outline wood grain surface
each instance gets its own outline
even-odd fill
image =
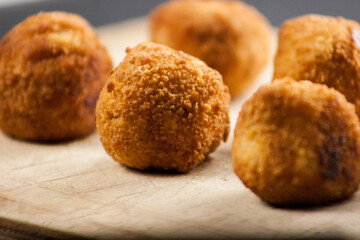
[[[157,172],[146,173],[133,170],[122,166],[113,161],[104,151],[96,132],[90,136],[73,142],[58,144],[41,144],[19,141],[0,134],[0,238],[7,239],[19,238],[24,239],[46,238],[50,239],[97,238],[105,239],[124,238],[176,238],[181,239],[192,238],[221,239],[225,238],[262,239],[272,238],[281,239],[318,239],[322,238],[343,239],[360,239],[360,195],[359,191],[352,199],[325,207],[306,209],[281,209],[272,207],[262,202],[243,185],[233,172],[231,162],[231,152],[232,134],[226,144],[222,144],[205,162],[188,174],[180,174]],[[142,19],[134,20],[98,29],[99,35],[108,47],[116,66],[125,55],[125,48],[147,40],[146,20]],[[233,102],[231,108],[231,118],[232,132],[238,113],[245,98],[251,94],[259,84],[269,81],[272,69],[268,67],[257,83],[246,96]]]

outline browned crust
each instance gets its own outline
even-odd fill
[[[95,127],[95,105],[100,91],[112,67],[112,63],[106,50],[102,45],[91,26],[80,16],[61,12],[38,13],[26,19],[15,27],[4,37],[0,43],[0,127],[6,133],[17,138],[38,141],[57,141],[71,139],[83,136],[93,131]]]
[[[150,16],[150,33],[152,41],[157,42],[188,53],[201,59],[206,62],[209,66],[218,70],[222,75],[225,83],[229,88],[231,96],[236,97],[245,91],[268,62],[270,49],[270,38],[271,34],[269,25],[265,18],[255,9],[239,1],[199,0],[177,0],[168,2],[157,7]]]
[[[327,203],[348,198],[358,189],[360,180],[360,135],[359,120],[354,111],[354,106],[346,101],[345,97],[334,89],[329,89],[325,85],[315,84],[308,81],[296,82],[289,78],[275,81],[270,85],[263,86],[244,104],[236,125],[233,147],[233,163],[235,172],[243,182],[247,186],[263,200],[270,203],[284,206],[293,205],[314,205]]]
[[[151,168],[186,172],[194,168],[226,138],[229,130],[229,112],[230,98],[227,87],[222,83],[222,78],[218,72],[206,66],[203,62],[188,55],[154,43],[142,43],[132,49],[127,50],[127,55],[111,75],[101,93],[96,109],[97,124],[104,148],[115,160],[127,166],[143,170]]]
[[[334,88],[344,94],[348,101],[355,105],[356,113],[360,115],[360,28],[358,23],[341,18],[336,18],[317,15],[307,15],[286,21],[280,28],[279,33],[279,47],[275,59],[274,79],[289,76],[297,80],[307,79],[317,83],[322,83]]]

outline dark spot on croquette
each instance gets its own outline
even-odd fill
[[[96,106],[96,103],[99,96],[96,94],[93,96],[85,99],[85,106],[91,108]]]
[[[323,167],[323,171],[322,173],[324,178],[329,179],[335,179],[338,177],[339,173],[339,161],[341,160],[340,155],[337,149],[332,148],[328,145],[326,143],[320,150],[320,162]]]
[[[346,178],[344,179],[350,180],[354,179],[354,175],[351,173],[353,173],[352,168],[352,166],[346,165],[342,170],[342,175]]]
[[[110,81],[107,85],[107,92],[112,92],[114,88],[114,84]]]
[[[344,136],[340,136],[339,140],[339,144],[342,145],[344,145],[346,142],[346,137]]]

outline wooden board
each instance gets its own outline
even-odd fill
[[[92,238],[222,238],[298,238],[339,238],[360,239],[360,195],[359,191],[351,200],[324,207],[309,209],[278,209],[263,203],[243,185],[233,172],[231,162],[231,148],[233,128],[243,100],[253,92],[259,84],[270,80],[272,70],[269,66],[262,75],[257,83],[243,98],[233,102],[231,108],[231,134],[226,144],[222,144],[204,163],[194,170],[187,174],[145,173],[129,169],[114,162],[104,151],[96,133],[86,138],[63,144],[39,144],[19,141],[0,134],[0,238],[7,239],[17,238],[34,239],[41,237],[52,239],[83,237]],[[98,29],[99,35],[108,47],[116,65],[125,55],[124,49],[147,39],[145,19],[134,20]]]

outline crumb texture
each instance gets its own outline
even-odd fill
[[[83,136],[93,131],[95,127],[95,111],[96,101],[107,76],[112,68],[111,60],[106,50],[102,45],[91,26],[80,16],[61,12],[48,12],[35,15],[28,18],[16,26],[4,37],[0,43],[0,127],[7,134],[17,138],[38,141],[58,141],[72,139]]]
[[[176,170],[182,172],[186,172],[194,168],[226,138],[229,131],[229,113],[230,98],[227,87],[223,84],[221,76],[218,72],[208,67],[201,61],[182,52],[173,50],[167,47],[152,43],[143,43],[131,49],[127,49],[127,55],[111,75],[101,93],[96,112],[97,124],[104,148],[115,160],[130,167],[143,170],[148,169]]]
[[[360,135],[359,120],[354,110],[354,106],[346,101],[345,97],[339,92],[324,85],[316,84],[309,81],[295,81],[289,78],[284,78],[262,87],[244,104],[238,118],[232,150],[234,171],[248,188],[249,188],[263,200],[272,204],[283,206],[296,205],[318,205],[348,198],[358,189],[360,180]]]
[[[321,83],[340,91],[349,101],[355,105],[356,112],[360,117],[360,28],[357,22],[341,18],[336,18],[317,15],[306,15],[286,21],[280,28],[279,33],[279,47],[275,58],[274,75],[274,79],[280,78],[288,76],[298,80],[306,79],[317,83]]]
[[[163,44],[190,54],[199,58],[206,62],[209,66],[219,71],[222,75],[224,79],[224,83],[229,87],[230,94],[234,97],[239,95],[246,91],[259,73],[265,66],[269,60],[271,32],[269,23],[257,10],[239,1],[199,0],[178,1],[169,2],[161,5],[154,10],[150,17],[150,33],[152,41]]]

